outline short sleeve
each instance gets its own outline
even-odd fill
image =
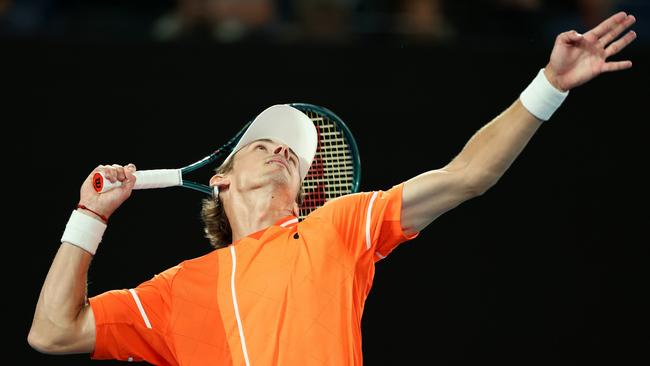
[[[171,312],[171,284],[180,267],[175,267],[157,275],[133,289],[108,291],[89,299],[95,319],[96,335],[95,348],[91,355],[92,359],[113,359],[125,361],[146,361],[152,364],[161,365],[176,365],[172,350],[169,346],[165,336]]]
[[[397,245],[417,237],[418,233],[407,236],[403,231],[401,225],[401,214],[403,182],[386,191],[378,191],[350,194],[330,201],[320,208],[312,213],[315,219],[327,221],[333,225],[340,234],[352,253],[358,256],[370,250],[374,255],[376,261],[389,255]]]

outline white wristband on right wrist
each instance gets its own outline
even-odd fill
[[[82,213],[76,210],[74,210],[71,215],[64,232],[61,238],[61,242],[66,242],[76,246],[94,255],[101,240],[107,225],[100,221]]]
[[[537,118],[543,121],[549,120],[553,114],[562,103],[570,91],[562,92],[555,88],[547,79],[544,73],[544,68],[542,68],[534,79],[529,85],[520,95],[520,100],[526,109]]]

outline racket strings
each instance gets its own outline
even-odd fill
[[[312,165],[303,183],[304,197],[303,204],[300,210],[300,220],[329,200],[352,192],[353,187],[354,171],[352,152],[344,134],[336,122],[314,111],[304,111],[313,121],[318,132],[318,147]]]

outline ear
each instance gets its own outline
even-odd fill
[[[299,217],[299,207],[297,203],[295,201],[293,204],[292,210],[294,214],[294,216]]]
[[[230,184],[230,182],[229,178],[228,178],[222,174],[216,174],[210,179],[209,184],[212,187],[217,189],[218,190],[223,190],[228,188]]]

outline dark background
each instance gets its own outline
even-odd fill
[[[347,123],[358,141],[362,160],[361,190],[385,189],[425,171],[441,167],[455,156],[474,132],[511,104],[548,60],[553,37],[460,37],[452,42],[414,42],[402,38],[380,37],[361,42],[283,42],[251,41],[231,43],[204,41],[162,43],[136,37],[53,37],[34,34],[5,34],[1,41],[4,99],[5,181],[11,185],[4,192],[10,203],[6,262],[10,327],[9,353],[25,365],[115,364],[88,360],[87,355],[47,356],[30,349],[26,340],[38,294],[66,222],[78,198],[79,185],[97,164],[133,162],[141,169],[178,167],[193,162],[228,140],[247,121],[272,103],[307,102],[331,108]],[[362,324],[364,360],[367,365],[431,364],[435,365],[502,364],[534,365],[645,364],[649,362],[648,304],[647,191],[647,104],[649,45],[642,38],[614,59],[633,59],[634,69],[603,76],[571,92],[564,105],[543,126],[501,181],[484,195],[467,202],[436,220],[415,239],[402,245],[377,265],[374,286],[366,303]],[[113,216],[89,273],[89,296],[117,288],[130,288],[185,259],[209,252],[199,218],[201,193],[174,187],[166,190],[138,191]],[[209,175],[196,174],[196,179],[207,180]]]

